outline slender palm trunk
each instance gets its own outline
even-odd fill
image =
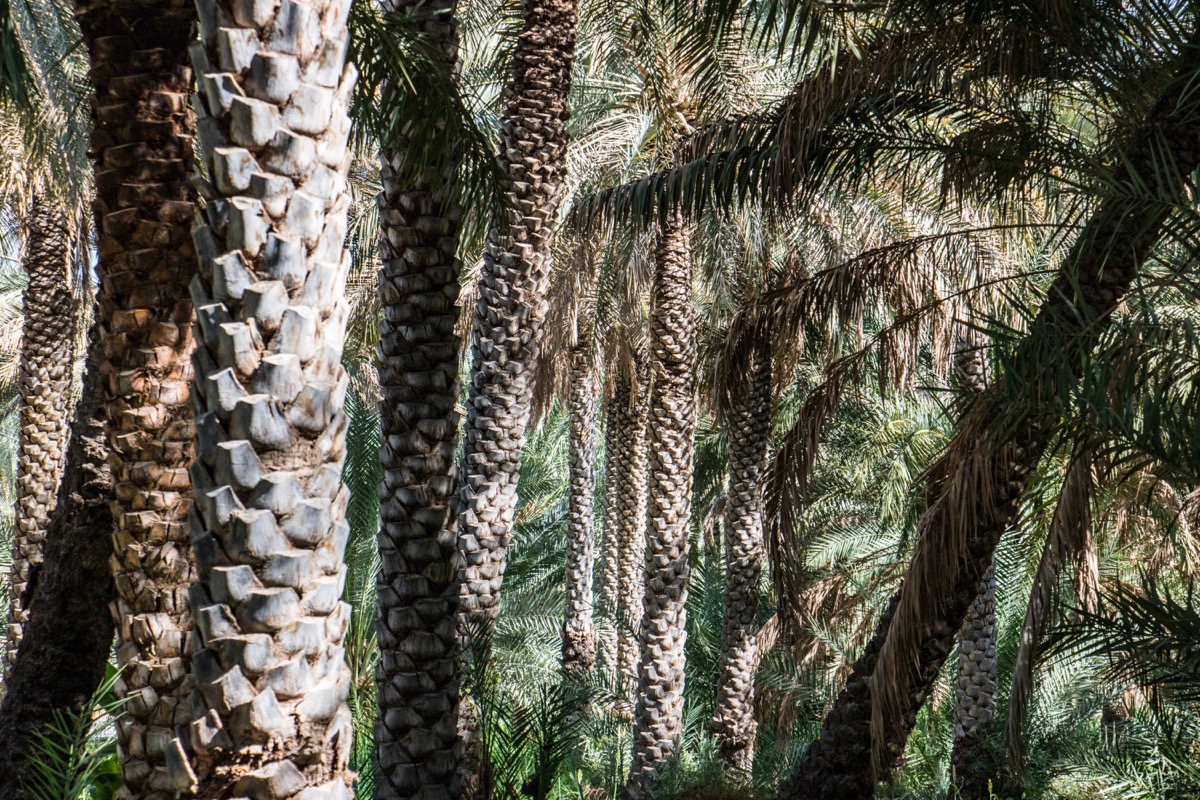
[[[596,635],[592,612],[594,485],[593,467],[595,458],[594,437],[596,398],[592,348],[589,336],[581,335],[579,343],[572,349],[569,408],[570,449],[569,464],[569,501],[566,563],[565,568],[565,608],[562,636],[562,669],[567,675],[584,676],[591,672],[595,658]]]
[[[566,102],[574,59],[577,5],[573,0],[524,0],[524,26],[515,46],[513,76],[506,89],[498,162],[509,180],[503,218],[490,230],[484,251],[472,336],[472,364],[464,439],[464,458],[458,536],[463,561],[462,626],[467,648],[476,636],[488,637],[498,611],[499,595],[516,506],[520,459],[530,412],[532,369],[542,335],[551,248],[566,180],[567,118]]]
[[[24,324],[18,377],[20,426],[18,443],[15,527],[11,571],[6,673],[15,661],[28,613],[29,588],[42,562],[44,542],[54,510],[68,444],[75,314],[67,282],[70,238],[66,217],[59,205],[40,192],[34,197],[26,227],[26,245],[22,263],[29,279],[23,296]]]
[[[1135,131],[1111,178],[1115,189],[1104,197],[1069,253],[1038,314],[1012,360],[1008,381],[1020,386],[1030,410],[1014,409],[1011,397],[998,386],[988,390],[968,416],[947,453],[931,471],[938,487],[922,520],[919,538],[894,615],[880,628],[823,725],[820,737],[810,746],[779,793],[780,798],[872,798],[877,778],[883,778],[903,754],[904,743],[992,560],[999,537],[1011,524],[1028,478],[1051,439],[1056,421],[1037,409],[1054,408],[1065,381],[1077,380],[1085,362],[1163,228],[1171,206],[1158,198],[1179,198],[1200,158],[1194,135],[1200,119],[1200,98],[1188,89],[1190,78],[1200,66],[1200,30],[1196,30],[1182,51],[1177,75]],[[1006,423],[1004,438],[992,429],[998,417]]]
[[[597,666],[603,678],[612,686],[616,687],[617,669],[618,637],[616,620],[619,594],[618,582],[619,547],[617,538],[616,485],[613,467],[613,454],[619,447],[617,435],[618,429],[614,404],[610,401],[606,407],[604,427],[605,443],[605,478],[599,572],[600,583],[596,598],[596,613],[603,622],[597,633]]]
[[[663,225],[657,239],[651,331],[653,354],[649,412],[649,501],[644,606],[630,773],[623,795],[631,800],[649,797],[664,766],[677,755],[682,735],[689,541],[696,406],[695,399],[696,323],[692,304],[687,230],[678,216]]]
[[[726,578],[721,646],[713,731],[726,772],[737,781],[750,780],[757,728],[754,713],[754,684],[759,658],[757,639],[760,583],[765,559],[763,524],[764,485],[771,428],[771,352],[768,344],[758,346],[747,368],[748,385],[740,392],[728,417],[730,449],[725,538],[726,552]]]
[[[56,709],[80,709],[104,677],[114,633],[109,605],[116,595],[110,566],[113,492],[105,433],[104,378],[100,368],[99,326],[93,325],[81,397],[75,410],[63,477],[45,540],[44,559],[35,588],[19,654],[6,683],[0,714],[0,800],[26,800],[23,782],[31,765],[30,752],[37,733],[45,730]]]
[[[351,717],[347,701],[350,680],[342,644],[351,611],[344,601],[347,490],[340,479],[345,452],[347,376],[341,362],[348,307],[343,293],[351,259],[344,246],[349,202],[346,175],[350,162],[348,105],[357,72],[346,64],[348,2],[249,3],[217,0],[200,4],[200,43],[191,49],[199,87],[203,155],[213,184],[202,187],[208,198],[193,232],[200,264],[192,295],[196,306],[196,458],[191,471],[197,499],[191,534],[199,579],[188,594],[196,625],[192,666],[198,686],[186,738],[171,742],[171,776],[177,790],[211,798],[348,798]]]
[[[118,631],[117,660],[124,669],[116,690],[129,699],[117,728],[124,782],[131,795],[150,800],[166,800],[174,791],[165,769],[165,748],[177,726],[186,723],[191,679],[184,660],[190,622],[186,592],[195,577],[186,522],[192,500],[187,469],[192,457],[192,414],[189,399],[192,306],[187,289],[196,267],[189,227],[194,210],[194,195],[186,176],[192,165],[193,116],[188,104],[192,76],[185,62],[195,10],[171,0],[77,0],[76,12],[92,61],[96,202],[97,270],[102,290],[98,307],[105,382],[110,462],[114,484],[114,576],[117,592],[114,611]]]
[[[634,693],[637,684],[645,586],[645,558],[646,554],[649,451],[648,433],[650,390],[649,358],[643,353],[635,353],[633,381],[621,376],[610,404],[615,418],[617,447],[610,456],[615,490],[615,518],[617,549],[617,602],[616,606],[618,714],[632,721]]]
[[[986,740],[996,708],[996,647],[995,566],[993,560],[980,584],[977,595],[969,608],[959,634],[959,658],[954,700],[954,740],[951,757],[951,797],[989,800],[989,778],[995,774],[987,751]],[[957,381],[966,401],[981,395],[988,385],[986,352],[980,336],[965,331],[957,343],[954,362]]]
[[[382,319],[380,361],[383,484],[380,488],[380,556],[377,634],[381,657],[376,673],[378,713],[376,725],[380,771],[375,790],[377,800],[404,800],[435,797],[456,800],[461,793],[457,727],[460,679],[456,635],[459,593],[454,499],[458,490],[454,461],[459,417],[457,412],[460,341],[457,333],[460,264],[457,258],[460,212],[447,175],[432,167],[416,175],[409,158],[419,158],[425,143],[401,138],[382,159],[380,205],[382,268],[380,275]],[[404,17],[444,53],[446,69],[455,70],[459,52],[454,0],[422,4],[413,0],[401,0],[387,4],[387,12]]]

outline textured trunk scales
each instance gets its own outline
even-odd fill
[[[736,780],[750,780],[757,727],[754,715],[754,684],[759,658],[757,641],[759,594],[765,555],[763,520],[764,485],[771,430],[771,381],[769,345],[759,345],[748,364],[748,386],[739,392],[727,420],[730,444],[725,537],[726,555],[726,578],[721,646],[713,731],[726,772]]]
[[[56,709],[80,710],[103,679],[113,639],[113,626],[109,606],[116,595],[110,566],[113,498],[111,475],[108,467],[103,377],[100,368],[99,328],[93,324],[86,372],[72,427],[63,478],[45,540],[45,560],[36,583],[19,656],[7,679],[0,717],[0,800],[26,800],[23,784],[31,763],[29,757],[36,732],[44,731]]]
[[[191,471],[196,497],[192,543],[199,579],[188,594],[195,621],[192,666],[198,688],[190,698],[190,723],[168,752],[175,789],[209,798],[342,800],[350,796],[347,766],[351,745],[350,680],[342,644],[351,611],[341,598],[346,572],[344,551],[350,531],[344,515],[349,493],[340,480],[345,451],[347,376],[341,362],[348,309],[344,291],[351,258],[346,250],[349,99],[357,72],[346,64],[348,1],[204,0],[198,3],[200,42],[190,48],[197,75],[200,138],[210,183],[200,183],[205,202],[193,232],[199,267],[192,289],[196,310],[196,458]]]
[[[380,347],[380,364],[383,484],[380,488],[380,557],[377,633],[381,659],[376,673],[378,713],[376,724],[380,772],[375,791],[377,800],[457,800],[462,791],[457,727],[459,698],[457,623],[459,591],[454,500],[458,489],[454,464],[458,421],[457,411],[460,343],[457,333],[460,262],[456,257],[460,215],[447,175],[430,166],[418,174],[408,159],[419,159],[425,144],[402,133],[382,159],[380,205],[382,269],[379,282],[383,316]],[[387,12],[403,17],[444,53],[446,69],[454,69],[458,58],[458,37],[453,0],[427,4],[404,0],[385,5]]]
[[[191,76],[186,51],[196,10],[175,0],[77,0],[76,13],[94,66],[89,73],[94,89],[92,150],[95,166],[98,275],[102,287],[98,307],[108,423],[109,460],[114,484],[113,572],[118,596],[112,608],[118,631],[117,662],[124,668],[116,690],[128,699],[117,727],[124,781],[123,797],[162,800],[173,796],[173,786],[167,774],[164,748],[188,717],[186,698],[192,681],[185,664],[187,633],[191,626],[186,591],[195,578],[186,519],[192,502],[187,467],[192,458],[193,426],[189,398],[192,305],[187,290],[196,266],[189,229],[195,197],[186,176],[192,164],[193,115],[189,107]]]
[[[596,638],[592,609],[594,488],[593,468],[595,457],[594,441],[596,396],[590,337],[581,335],[579,344],[572,349],[569,408],[570,445],[569,468],[569,500],[567,546],[565,570],[565,610],[562,637],[561,663],[565,674],[580,676],[590,673],[595,660]]]
[[[18,442],[15,526],[11,570],[6,672],[13,666],[28,616],[26,602],[33,574],[42,564],[44,542],[54,510],[68,444],[71,389],[73,369],[74,308],[68,282],[70,235],[66,218],[59,204],[39,192],[34,198],[26,225],[26,243],[22,261],[29,280],[23,294],[24,323],[18,376],[20,426]]]
[[[644,604],[630,774],[623,794],[630,800],[649,798],[664,766],[677,755],[681,740],[684,681],[689,538],[696,406],[695,399],[696,324],[692,305],[687,231],[678,216],[663,225],[656,244],[651,337],[653,351],[649,411],[649,506],[646,544]]]

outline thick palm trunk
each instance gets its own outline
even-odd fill
[[[568,523],[565,574],[565,599],[561,662],[565,674],[583,677],[591,672],[595,660],[596,634],[592,614],[594,484],[593,468],[595,456],[594,439],[596,396],[590,337],[581,336],[581,342],[572,349],[571,380],[569,404],[569,429],[570,433]]]
[[[617,446],[610,455],[611,479],[614,483],[615,535],[617,543],[617,601],[616,605],[618,714],[631,720],[638,671],[645,585],[645,556],[646,552],[649,450],[648,432],[650,391],[649,359],[639,352],[635,357],[633,382],[623,376],[618,379],[618,384],[610,403],[615,425]]]
[[[64,472],[50,524],[46,528],[44,559],[35,588],[19,655],[9,675],[0,711],[0,800],[24,800],[23,782],[31,763],[29,756],[35,735],[53,720],[54,709],[78,709],[90,698],[104,676],[114,634],[109,606],[115,596],[111,567],[113,518],[111,510],[113,499],[111,475],[107,465],[103,378],[100,368],[99,332],[93,325],[88,362],[79,403],[76,407]]]
[[[764,485],[771,428],[771,370],[769,345],[760,345],[747,368],[748,384],[739,394],[728,416],[730,454],[725,536],[726,570],[722,635],[713,731],[726,772],[737,781],[750,780],[757,728],[754,713],[754,684],[759,658],[757,641],[760,586],[765,557],[763,522]]]
[[[67,282],[70,238],[66,217],[58,203],[40,193],[36,194],[26,224],[26,245],[22,263],[29,279],[23,295],[24,325],[18,376],[20,429],[18,435],[16,509],[11,571],[6,673],[14,663],[28,617],[27,596],[33,573],[42,563],[44,542],[54,510],[68,443],[75,315]]]
[[[678,216],[662,226],[656,246],[652,324],[652,378],[649,407],[649,501],[644,606],[630,774],[623,794],[631,800],[649,797],[664,766],[677,755],[682,734],[686,627],[686,600],[690,570],[688,562],[696,404],[695,399],[696,324],[691,299],[690,267],[687,232]]]
[[[618,645],[616,620],[619,594],[618,587],[619,548],[616,532],[616,491],[612,456],[619,446],[617,438],[618,428],[614,406],[611,401],[606,405],[604,426],[605,478],[600,554],[599,585],[596,595],[596,614],[606,623],[597,630],[597,667],[604,679],[611,685],[616,686]]]
[[[509,180],[503,216],[489,233],[484,250],[472,336],[472,364],[464,439],[463,480],[458,533],[463,562],[462,617],[464,637],[487,636],[498,612],[499,594],[516,506],[520,459],[530,412],[532,369],[542,334],[551,249],[566,178],[567,118],[566,102],[574,59],[577,5],[573,0],[524,0],[524,26],[515,46],[513,79],[506,88],[506,105],[501,125],[500,167]]]
[[[1018,386],[1027,406],[1014,410],[1012,398],[998,386],[990,389],[972,411],[946,454],[933,469],[936,491],[922,519],[919,539],[891,624],[883,624],[867,651],[878,658],[862,658],[815,740],[780,791],[780,798],[872,798],[877,778],[883,778],[901,757],[907,736],[977,592],[1002,532],[1010,526],[1028,478],[1052,437],[1056,419],[1041,409],[1055,409],[1066,382],[1077,380],[1087,356],[1103,332],[1160,233],[1171,206],[1158,198],[1179,199],[1191,172],[1200,165],[1200,151],[1195,136],[1200,116],[1200,98],[1187,89],[1189,78],[1200,65],[1200,32],[1195,32],[1181,53],[1179,73],[1134,133],[1112,177],[1113,188],[1081,232],[1013,359],[1008,384]],[[1006,425],[1003,438],[993,428],[998,418]]]
[[[185,60],[195,10],[173,0],[77,0],[76,12],[92,61],[94,125],[92,147],[95,165],[98,274],[102,289],[97,312],[101,328],[111,470],[114,483],[114,575],[117,592],[114,613],[118,630],[117,659],[124,670],[116,689],[129,699],[117,728],[125,786],[131,796],[155,800],[173,795],[165,768],[164,748],[177,725],[186,724],[190,677],[184,661],[189,619],[186,591],[195,578],[186,519],[192,502],[187,467],[192,457],[192,412],[188,403],[192,307],[187,288],[196,268],[189,228],[195,197],[186,176],[192,165],[193,118],[189,106],[191,75]]]
[[[989,565],[960,630],[958,670],[954,698],[954,740],[951,757],[951,797],[989,800],[989,778],[994,775],[987,751],[986,740],[996,708],[996,645],[995,564]],[[964,332],[957,343],[954,362],[957,381],[965,399],[978,397],[988,386],[986,353],[980,335]]]
[[[420,159],[425,142],[401,138],[383,158],[379,200],[383,267],[380,274],[382,318],[380,364],[383,484],[380,488],[380,557],[377,634],[381,658],[376,672],[378,713],[376,724],[380,772],[375,791],[377,800],[432,798],[457,800],[461,792],[457,728],[459,685],[456,626],[459,601],[455,501],[458,488],[454,462],[459,417],[457,412],[460,341],[457,333],[460,264],[456,256],[460,214],[448,176],[431,167],[418,174],[408,159]],[[387,4],[387,12],[404,18],[444,52],[447,69],[454,69],[459,55],[454,0],[428,4],[404,0]]]
[[[352,736],[348,696],[350,679],[342,645],[350,611],[343,594],[347,491],[340,479],[345,450],[347,377],[341,363],[347,313],[344,289],[351,258],[346,250],[349,99],[357,72],[346,64],[348,2],[200,3],[200,43],[191,49],[202,96],[198,105],[204,157],[213,184],[202,188],[208,198],[193,232],[200,264],[192,295],[196,306],[196,458],[191,472],[197,500],[191,533],[199,580],[188,593],[196,627],[192,665],[198,686],[186,740],[172,742],[171,774],[177,789],[209,798],[348,798],[347,766]]]

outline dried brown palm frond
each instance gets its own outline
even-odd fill
[[[1061,569],[1070,560],[1086,559],[1089,550],[1093,559],[1091,510],[1096,484],[1092,455],[1086,447],[1078,447],[1068,466],[1040,559],[1027,606],[1014,668],[1007,714],[1006,733],[1009,767],[1018,778],[1024,777],[1025,761],[1023,731],[1034,686],[1034,671],[1040,643],[1053,608]]]

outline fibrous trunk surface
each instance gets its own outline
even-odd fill
[[[988,568],[975,599],[970,606],[960,632],[958,672],[955,689],[954,722],[954,741],[951,758],[952,780],[956,797],[988,799],[990,788],[988,783],[990,759],[985,738],[995,713],[996,655],[996,614],[995,597],[996,585],[994,564]]]
[[[611,516],[616,547],[616,601],[614,605],[617,650],[616,657],[617,712],[632,720],[633,694],[636,686],[645,584],[646,518],[649,457],[647,435],[649,399],[649,361],[643,354],[635,354],[634,380],[620,376],[609,404],[610,425],[615,428],[614,445],[608,456],[609,480],[613,485]]]
[[[616,610],[618,603],[618,567],[619,551],[616,533],[616,496],[613,472],[612,454],[618,449],[617,428],[614,409],[610,400],[605,409],[604,422],[605,483],[603,502],[600,550],[599,583],[595,600],[595,613],[603,622],[597,630],[597,640],[596,665],[603,679],[615,688],[617,663],[617,635]]]
[[[563,670],[567,675],[582,676],[590,673],[595,661],[596,633],[593,618],[592,590],[594,558],[594,442],[596,395],[590,337],[581,336],[581,342],[572,349],[569,406],[569,484],[567,546],[565,570],[565,597],[561,660]]]
[[[462,792],[457,733],[459,678],[456,626],[459,601],[455,504],[458,486],[454,462],[458,422],[457,403],[460,341],[456,333],[460,266],[457,254],[460,214],[446,175],[431,167],[418,171],[410,161],[420,159],[425,142],[408,140],[403,133],[382,159],[380,207],[382,267],[379,286],[383,311],[380,362],[383,485],[379,488],[381,509],[378,639],[381,659],[377,671],[377,734],[380,772],[374,794],[380,800],[457,800]],[[405,1],[386,4],[387,12],[404,18],[443,52],[447,69],[455,69],[459,45],[453,0],[425,4]]]
[[[713,731],[726,772],[736,780],[747,781],[751,774],[757,728],[754,713],[754,683],[759,660],[757,639],[759,596],[765,553],[763,526],[764,485],[771,430],[771,379],[769,346],[759,345],[747,366],[748,384],[738,395],[727,419],[730,446],[725,535],[726,574],[721,645]]]
[[[68,442],[73,365],[74,311],[68,279],[70,241],[67,219],[59,204],[40,192],[34,198],[27,218],[25,250],[22,261],[29,280],[23,294],[24,323],[18,374],[19,412],[15,526],[11,569],[6,674],[14,662],[28,616],[27,600],[33,573],[42,563],[44,542],[55,507]]]
[[[196,458],[191,471],[196,497],[192,542],[199,579],[188,596],[196,624],[192,665],[197,684],[187,736],[171,743],[171,775],[178,790],[208,798],[249,797],[261,800],[349,798],[347,762],[351,745],[350,680],[342,644],[351,611],[344,601],[347,491],[340,479],[345,453],[347,375],[341,364],[348,309],[344,291],[351,258],[346,250],[349,98],[357,74],[347,58],[349,0],[204,1],[198,4],[200,42],[191,48],[197,75],[200,142],[211,183],[200,183],[206,200],[193,231],[199,267],[192,294],[196,307]]]
[[[503,213],[490,230],[483,254],[471,344],[472,365],[464,437],[463,479],[458,541],[464,561],[462,598],[463,630],[465,637],[488,634],[498,612],[499,594],[516,506],[520,459],[530,414],[532,370],[540,340],[556,217],[566,183],[567,113],[566,103],[574,57],[577,4],[571,0],[525,0],[524,26],[515,45],[513,78],[506,88],[498,162],[508,180]]]
[[[187,467],[192,458],[193,426],[189,398],[192,306],[187,287],[196,269],[189,229],[195,198],[186,176],[192,165],[193,116],[188,104],[191,81],[186,52],[195,12],[189,5],[171,0],[78,0],[75,10],[92,60],[96,219],[100,298],[98,307],[108,423],[109,456],[115,495],[113,572],[118,596],[113,609],[118,631],[117,660],[123,671],[116,690],[128,699],[117,727],[126,796],[157,800],[174,796],[165,767],[164,746],[188,717],[186,699],[191,684],[184,646],[190,626],[186,589],[194,580],[187,521],[191,498]]]
[[[1021,386],[1022,405],[1016,407],[1001,383],[989,389],[968,415],[945,456],[929,472],[939,478],[921,523],[918,543],[891,623],[882,626],[867,651],[877,648],[878,658],[868,678],[857,669],[825,721],[822,730],[780,792],[780,798],[871,798],[877,783],[897,764],[920,706],[925,701],[991,562],[1001,534],[1010,526],[1028,478],[1051,439],[1056,421],[1037,408],[1054,408],[1064,380],[1077,380],[1085,361],[1160,234],[1171,206],[1160,198],[1181,196],[1187,178],[1200,163],[1195,133],[1200,117],[1200,98],[1188,89],[1190,77],[1200,64],[1200,33],[1197,29],[1181,50],[1179,71],[1132,136],[1110,179],[1114,189],[1104,196],[1069,253],[1042,306],[1014,356],[1005,382]],[[1006,426],[1002,437],[992,429],[998,419]],[[1165,169],[1158,162],[1167,155],[1175,162]]]
[[[630,772],[624,794],[632,800],[649,797],[663,768],[678,752],[682,735],[689,541],[696,406],[695,399],[696,322],[692,305],[687,231],[678,216],[663,224],[656,245],[651,331],[652,353],[652,377],[649,406],[649,504],[646,549],[645,594]]]
[[[100,369],[99,331],[93,324],[88,361],[79,402],[75,410],[63,478],[45,540],[44,559],[34,591],[19,656],[7,679],[0,714],[0,800],[26,800],[24,784],[30,769],[36,735],[54,720],[54,710],[79,710],[92,695],[104,677],[114,633],[109,605],[115,596],[110,560],[112,555],[112,483],[107,461],[104,379]]]

